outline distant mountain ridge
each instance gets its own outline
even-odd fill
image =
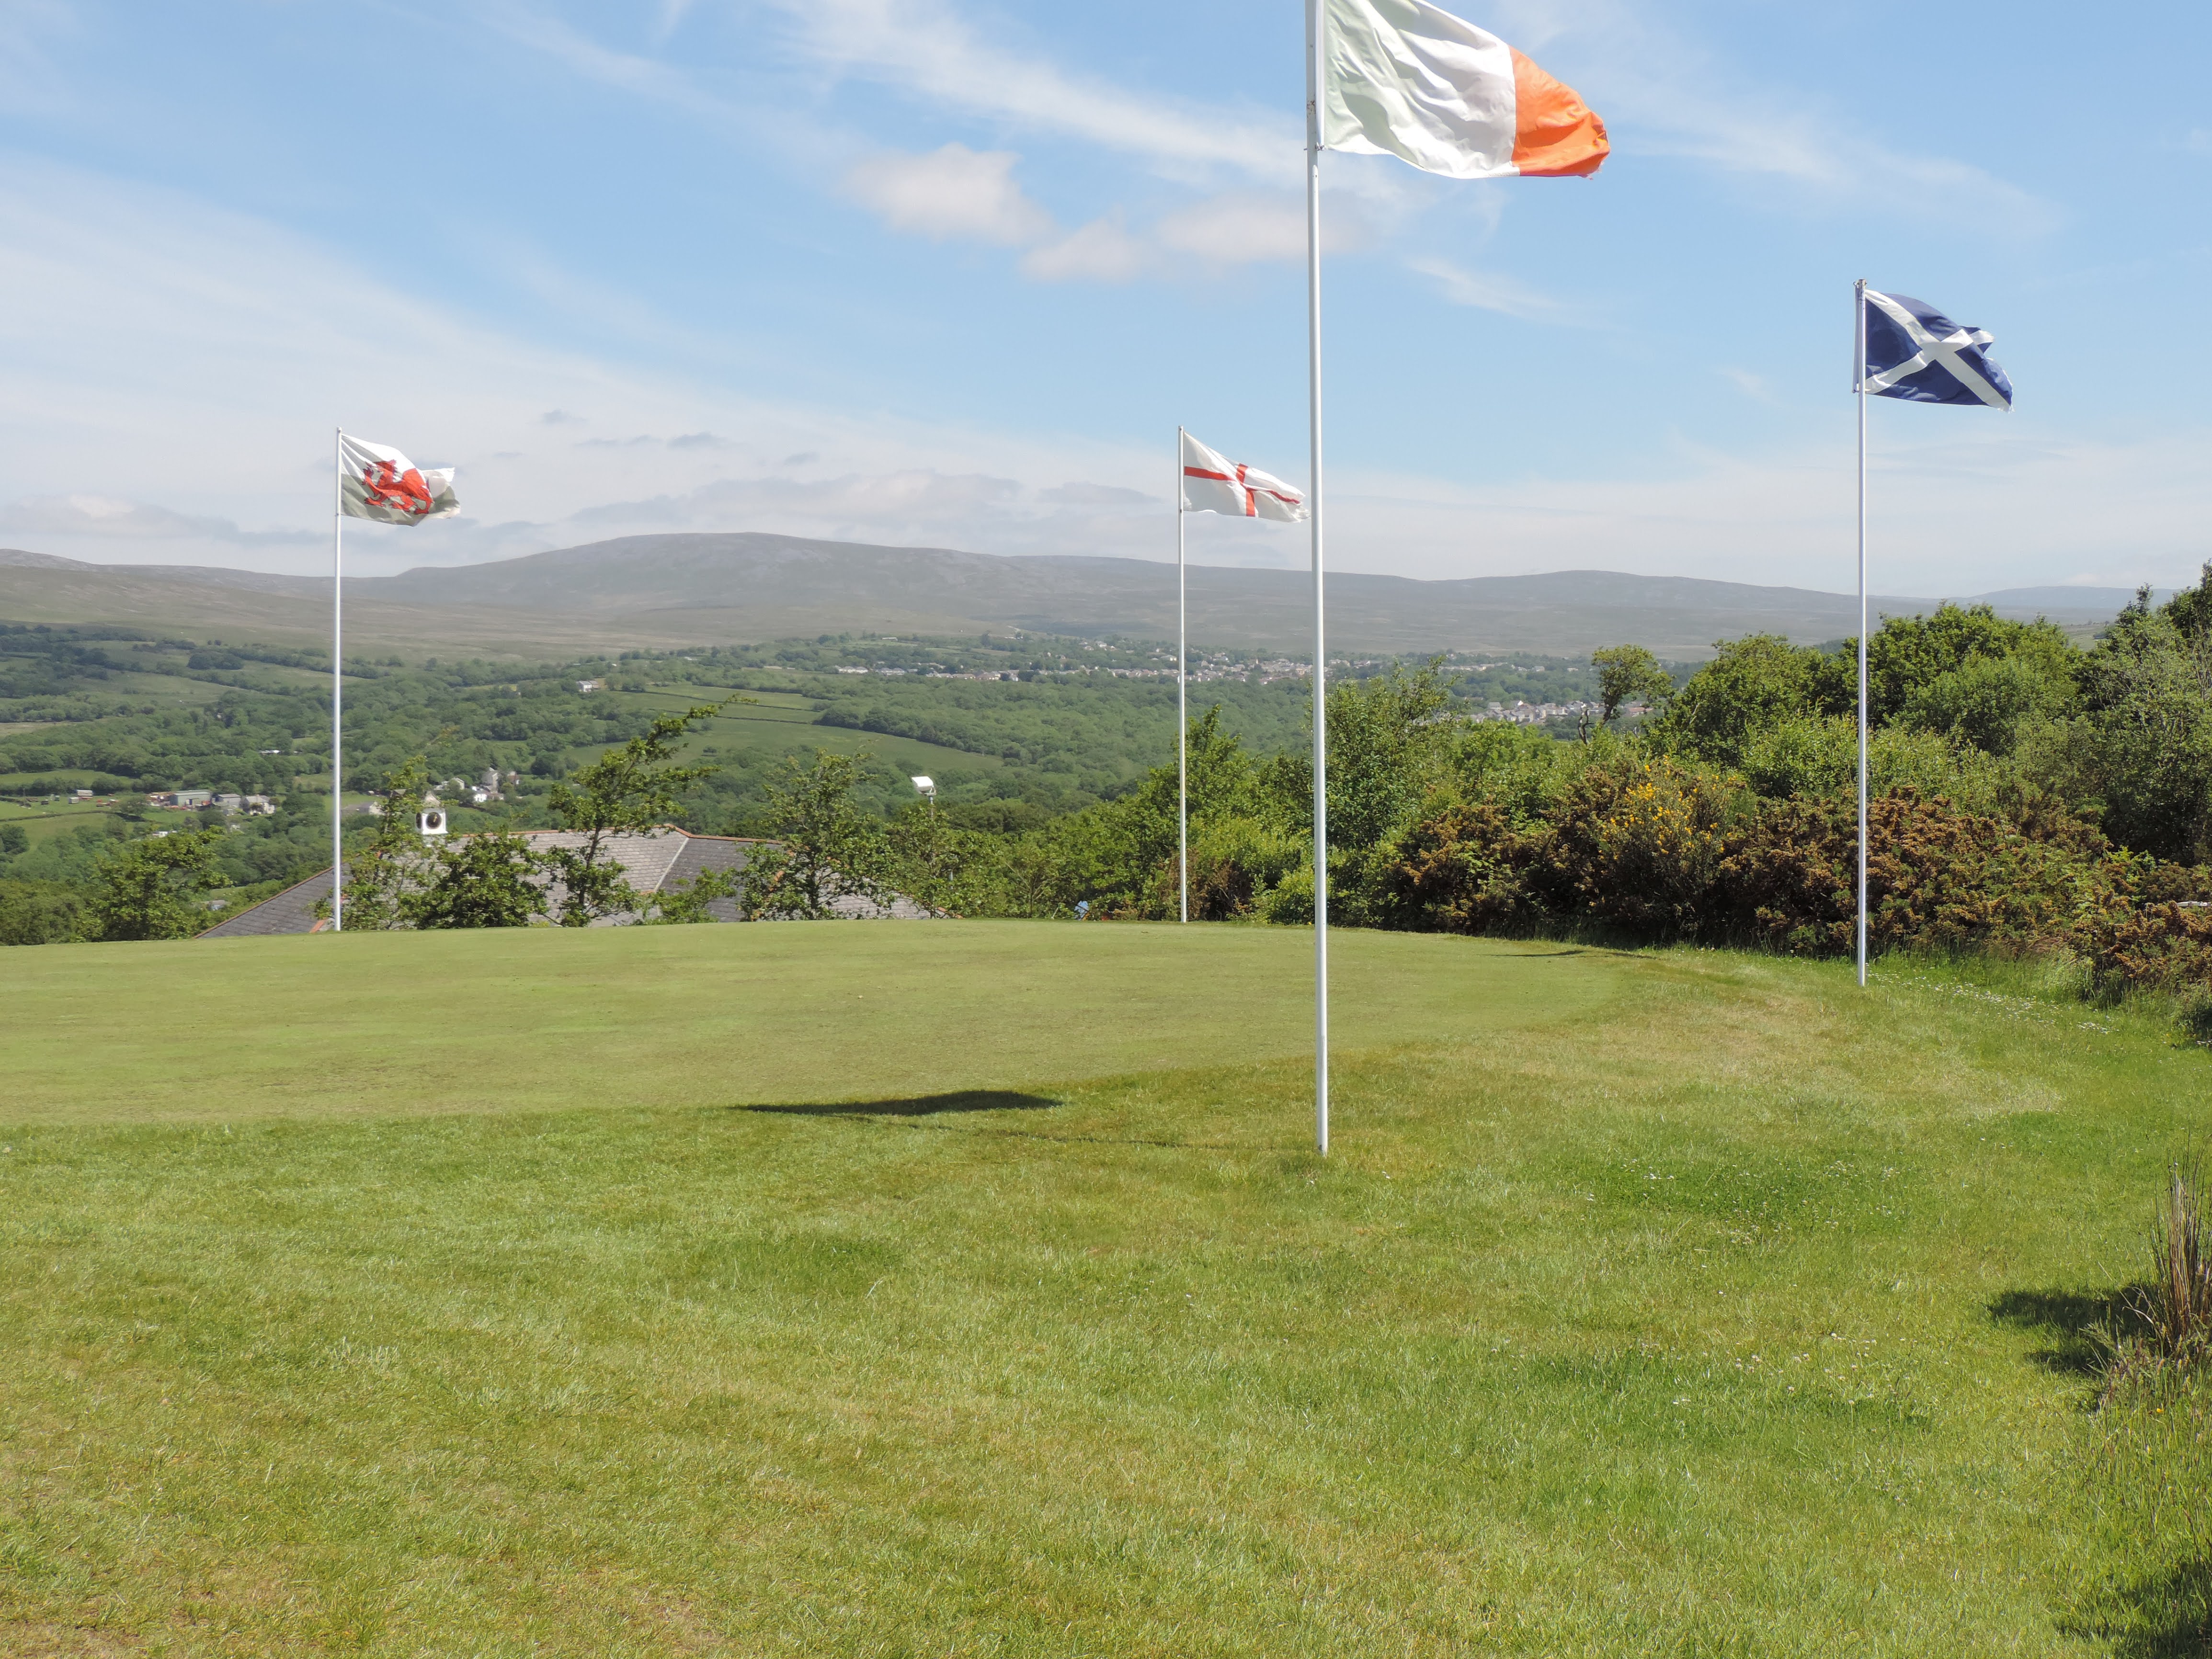
[[[366,649],[519,652],[644,648],[847,632],[957,634],[1018,629],[1042,633],[1171,638],[1176,617],[1173,568],[1156,562],[1091,556],[1010,556],[735,532],[629,537],[495,562],[348,579],[349,639]],[[1579,570],[1437,580],[1344,572],[1328,577],[1332,653],[1410,653],[1446,649],[1578,654],[1601,645],[1634,641],[1675,659],[1705,657],[1715,640],[1768,631],[1810,643],[1856,633],[1856,596],[1801,588]],[[24,550],[0,550],[0,617],[24,621],[125,623],[270,640],[326,637],[329,580],[197,567],[95,565]],[[1310,579],[1304,571],[1193,565],[1188,574],[1194,643],[1300,654],[1310,643]],[[1967,597],[2021,618],[2041,614],[2076,630],[2104,623],[2133,596],[2130,590],[2040,587]],[[1877,615],[1927,611],[1939,601],[1883,596],[1872,601]]]

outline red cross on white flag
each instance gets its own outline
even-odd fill
[[[1182,507],[1187,511],[1206,511],[1285,521],[1303,521],[1309,516],[1303,495],[1297,489],[1258,469],[1231,462],[1185,432],[1182,436]]]

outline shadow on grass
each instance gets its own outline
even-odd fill
[[[2049,1346],[2030,1352],[2030,1360],[2051,1371],[2087,1378],[2097,1375],[2102,1358],[2109,1352],[2098,1334],[2124,1336],[2139,1333],[2142,1322],[2132,1302],[2133,1286],[2111,1291],[2013,1291],[2002,1293],[1989,1304],[1989,1312],[1997,1322],[2045,1334],[2053,1339]]]
[[[1066,1103],[1056,1097],[1007,1091],[965,1091],[922,1097],[863,1101],[742,1105],[726,1109],[736,1112],[861,1121],[896,1119],[902,1127],[1060,1143],[1132,1146],[1179,1150],[1257,1152],[1271,1148],[1127,1136],[1048,1133],[1012,1127],[963,1126],[925,1121],[972,1113],[1045,1110]]]
[[[2212,1652],[2212,1562],[2199,1560],[2183,1563],[2154,1577],[2142,1580],[2115,1593],[2123,1610],[2119,1620],[2101,1620],[2063,1628],[2067,1634],[2109,1640],[2116,1659],[2196,1659]]]
[[[1063,1104],[1058,1098],[1016,1091],[982,1090],[869,1101],[744,1105],[732,1109],[755,1113],[823,1117],[929,1117],[941,1115],[1006,1110],[1042,1110]]]

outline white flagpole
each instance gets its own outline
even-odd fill
[[[1325,1157],[1328,1150],[1328,902],[1324,585],[1319,187],[1322,0],[1307,0],[1307,172],[1311,526],[1311,556],[1314,587],[1315,651],[1313,667],[1313,833],[1316,1004],[1316,1137],[1317,1151]]]
[[[1187,699],[1188,666],[1184,492],[1183,428],[1177,428],[1176,499],[1177,532],[1178,607],[1178,732],[1180,921],[1188,922]]]
[[[337,428],[334,436],[332,714],[331,734],[332,767],[332,866],[331,921],[333,932],[342,931],[343,871],[342,854],[343,769],[342,760],[342,529],[343,514],[342,428]]]
[[[1856,310],[1854,384],[1857,396],[1858,456],[1858,580],[1861,620],[1857,646],[1858,714],[1857,843],[1856,950],[1857,983],[1863,988],[1867,977],[1868,884],[1869,608],[1867,575],[1867,356],[1866,281],[1861,278],[1855,285]]]

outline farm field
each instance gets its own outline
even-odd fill
[[[20,827],[33,845],[54,835],[92,824],[112,812],[112,804],[25,799],[0,799],[0,824],[12,823]]]
[[[2033,979],[1887,962],[1863,995],[1843,968],[1734,955],[1345,933],[1337,938],[1335,1152],[1310,1151],[1306,934],[1286,929],[949,923],[378,935],[28,949],[0,955],[0,1650],[25,1653],[2142,1655],[2194,1652],[2206,1626],[2203,1423],[2192,1399],[2094,1413],[2084,1328],[2135,1273],[2151,1198],[2168,1163],[2204,1146],[2208,1058],[2154,1018],[2042,994]]]
[[[702,722],[688,734],[679,751],[688,763],[704,759],[738,766],[772,764],[789,754],[807,755],[816,749],[842,754],[868,752],[899,771],[908,774],[935,770],[993,771],[1002,767],[1001,758],[894,735],[817,724],[815,700],[798,692],[736,691],[726,688],[684,686],[613,695],[625,704],[660,716],[723,698],[749,698],[750,702],[732,702],[720,714]],[[574,751],[586,757],[604,750],[596,748]]]

